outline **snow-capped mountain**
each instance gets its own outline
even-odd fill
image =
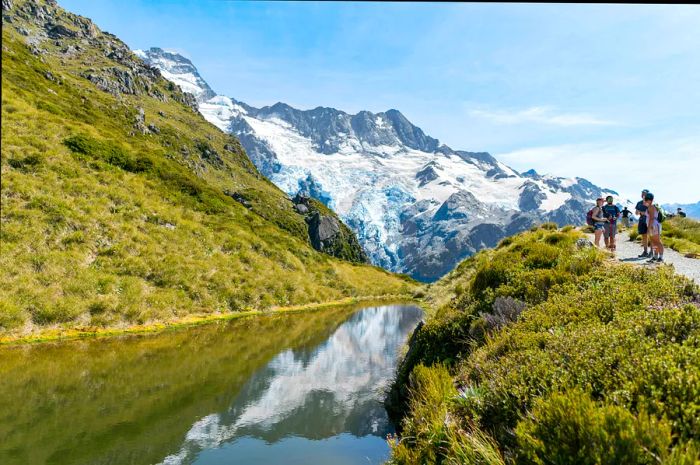
[[[563,178],[537,174],[534,170],[519,173],[498,161],[488,153],[454,150],[427,135],[396,110],[377,113],[363,111],[353,115],[332,108],[320,107],[310,110],[299,110],[283,103],[256,108],[226,96],[215,95],[189,60],[174,53],[153,48],[135,52],[148,63],[160,69],[164,76],[198,97],[200,111],[206,119],[225,131],[236,135],[257,167],[278,186],[291,195],[301,192],[319,199],[336,211],[356,233],[372,262],[393,271],[408,273],[418,279],[430,281],[438,278],[453,268],[458,262],[481,248],[495,245],[501,238],[545,221],[581,224],[593,198],[608,192],[581,178]]]

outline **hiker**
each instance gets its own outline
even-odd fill
[[[646,214],[647,212],[647,207],[645,203],[645,196],[649,191],[645,188],[641,193],[641,200],[635,205],[635,212],[639,219],[637,229],[638,233],[641,237],[641,241],[643,248],[643,253],[637,256],[640,258],[648,258],[652,256],[648,249],[649,242],[647,232],[648,227]]]
[[[662,228],[661,223],[662,219],[658,205],[654,204],[654,196],[651,192],[647,192],[645,196],[645,204],[647,208],[647,218],[648,234],[652,249],[652,255],[648,262],[649,263],[658,263],[663,262],[663,258],[664,248],[661,242],[661,232]]]
[[[687,217],[686,213],[683,211],[681,207],[678,207],[677,210],[677,216],[684,218]]]
[[[622,211],[622,223],[625,228],[629,228],[630,224],[630,220],[629,216],[632,212],[625,206],[623,210]]]
[[[602,207],[603,217],[607,220],[607,224],[603,230],[603,234],[606,246],[611,251],[616,251],[616,245],[615,241],[617,230],[617,221],[621,214],[619,207],[613,203],[614,198],[610,195],[606,197],[606,204]]]
[[[594,230],[594,241],[596,247],[600,247],[600,239],[603,234],[604,229],[607,223],[607,219],[603,216],[603,212],[602,207],[603,207],[604,199],[601,197],[596,199],[596,206],[591,210],[592,214],[592,218]]]

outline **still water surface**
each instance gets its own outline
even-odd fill
[[[87,341],[0,350],[0,464],[267,464],[312,465],[379,464],[389,456],[385,436],[394,430],[382,405],[383,393],[394,372],[400,349],[421,317],[421,310],[410,304],[338,309],[249,319],[194,328],[152,336]]]

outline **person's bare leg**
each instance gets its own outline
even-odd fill
[[[594,233],[595,241],[594,239],[595,245],[595,246],[599,248],[600,246],[600,239],[603,233],[602,234],[602,230],[597,229]]]

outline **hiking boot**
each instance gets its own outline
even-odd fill
[[[662,263],[664,262],[663,257],[658,257],[656,260],[657,263]]]
[[[638,258],[647,258],[652,256],[647,252],[643,252],[642,254],[638,255]]]
[[[647,259],[647,263],[655,263],[657,262],[657,258],[653,257],[648,260]]]

